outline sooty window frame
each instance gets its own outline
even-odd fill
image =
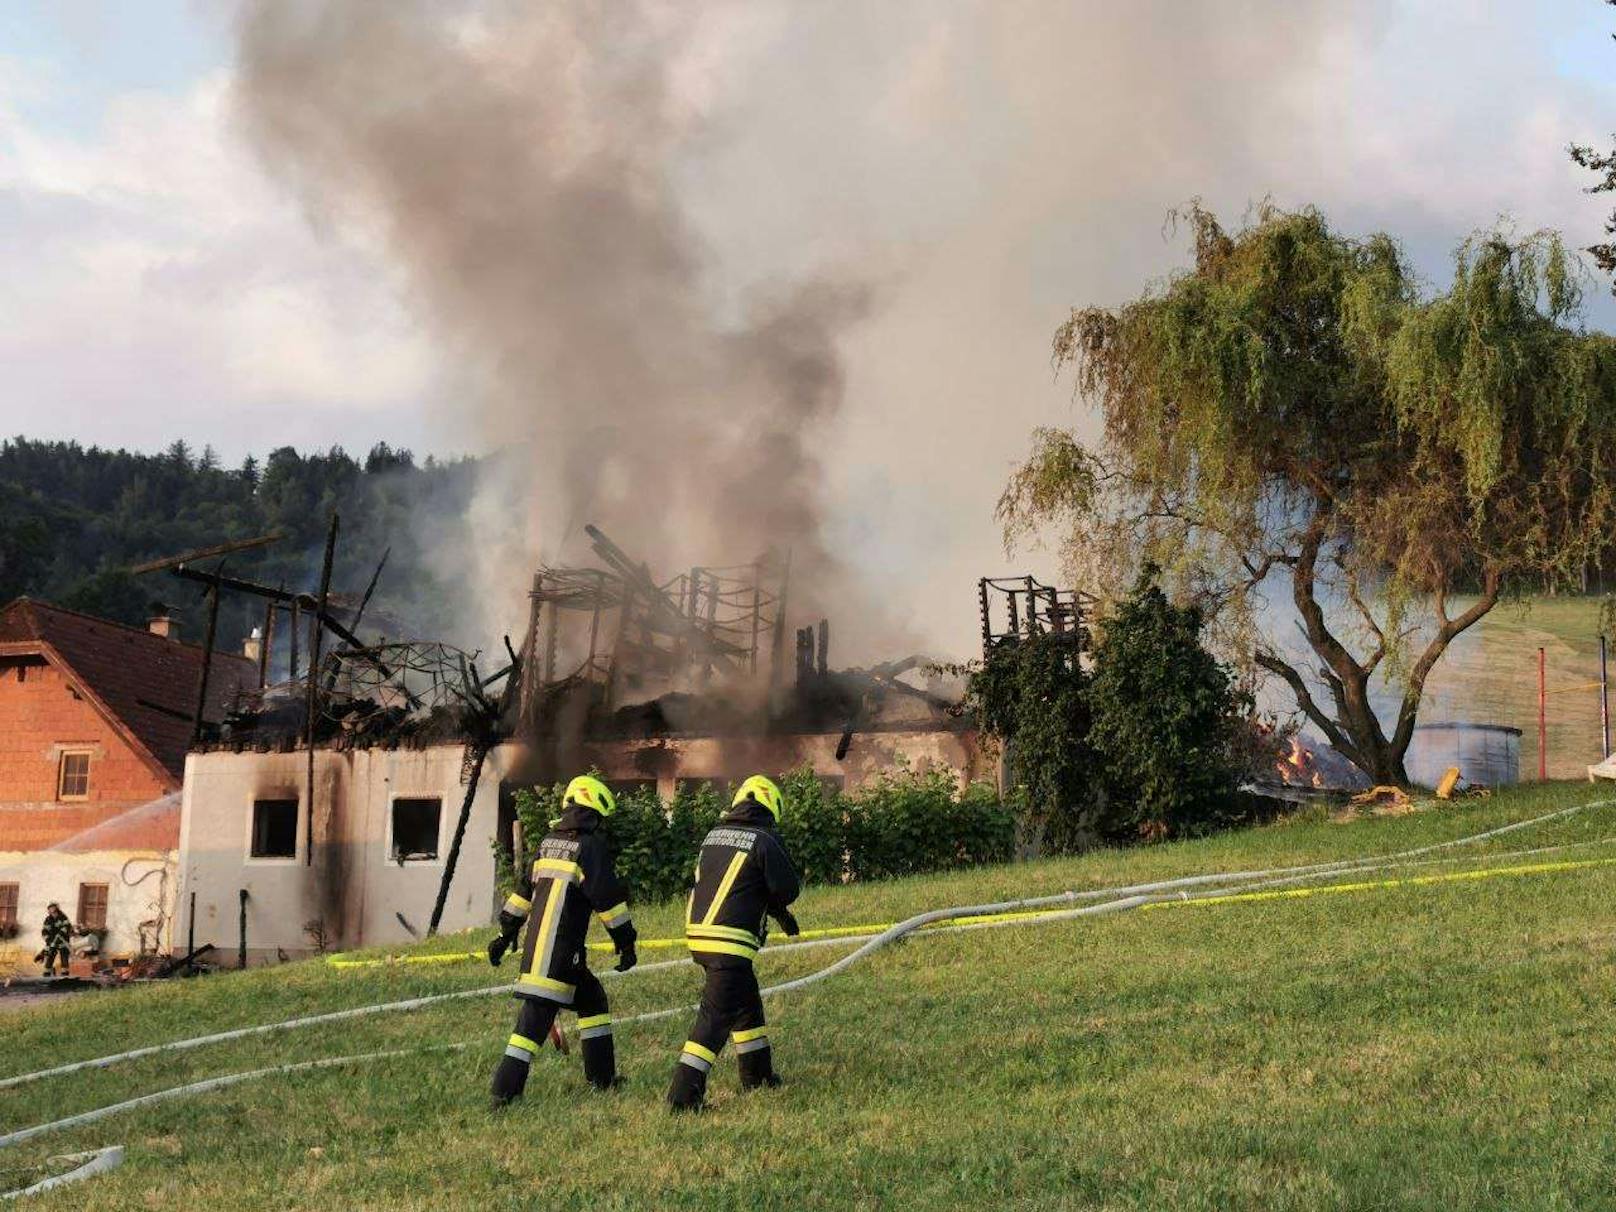
[[[295,862],[298,856],[301,819],[301,803],[299,798],[283,796],[254,796],[250,807],[247,859],[252,862]],[[268,820],[269,812],[274,812],[279,819]]]
[[[441,796],[399,796],[392,799],[389,817],[388,857],[394,865],[427,864],[441,862],[441,843],[443,800]],[[406,818],[401,829],[401,807]],[[406,850],[400,843],[405,841],[411,843]],[[430,850],[425,846],[430,841]]]

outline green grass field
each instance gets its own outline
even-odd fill
[[[486,1080],[511,1025],[509,999],[492,997],[199,1049],[0,1091],[0,1132],[202,1077],[294,1060],[471,1040],[474,1046],[271,1079],[135,1111],[0,1151],[0,1190],[37,1178],[46,1156],[122,1142],[129,1152],[122,1170],[36,1199],[37,1208],[490,1209],[541,1208],[1588,1208],[1616,1206],[1616,865],[1246,903],[1176,906],[1057,924],[918,938],[768,1007],[784,1089],[741,1096],[730,1054],[716,1068],[707,1115],[672,1119],[660,1103],[686,1018],[620,1028],[617,1047],[630,1084],[608,1097],[587,1094],[575,1059],[545,1053],[522,1104],[498,1117],[486,1110]],[[1322,814],[1206,841],[807,893],[798,914],[805,928],[893,919],[923,909],[1149,878],[1388,852],[1464,834],[1616,792],[1562,783],[1403,816],[1331,824]],[[341,970],[316,961],[88,996],[1,1014],[0,1075],[295,1014],[491,984],[496,973],[474,964]],[[1616,858],[1616,805],[1506,836],[1438,863],[1355,879]],[[618,1016],[694,1001],[698,973],[685,965],[609,983]],[[823,950],[763,957],[764,983],[815,970],[843,952]],[[673,931],[677,906],[639,910],[642,936]],[[1505,852],[1570,846],[1527,858]]]

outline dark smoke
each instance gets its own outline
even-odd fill
[[[844,379],[837,340],[867,309],[867,290],[847,281],[789,282],[730,316],[717,300],[713,266],[674,189],[675,166],[696,140],[713,137],[674,80],[695,23],[682,8],[641,2],[459,5],[421,0],[258,0],[245,8],[239,30],[239,105],[250,135],[269,167],[293,186],[317,224],[369,244],[405,274],[405,290],[460,372],[445,390],[470,445],[496,450],[473,516],[449,526],[444,559],[488,636],[520,626],[527,580],[538,561],[583,562],[582,523],[594,520],[664,577],[693,563],[743,563],[774,547],[792,549],[794,614],[802,616],[848,601],[837,562],[824,546],[820,431],[842,406]]]

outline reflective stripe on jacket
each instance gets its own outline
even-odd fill
[[[48,948],[65,948],[69,946],[72,930],[71,920],[63,914],[46,915],[40,934]]]
[[[574,973],[581,963],[591,913],[598,915],[619,947],[634,933],[627,903],[627,889],[618,878],[605,837],[598,831],[603,818],[591,808],[569,807],[540,843],[534,860],[500,912],[501,924],[509,931],[517,930],[525,919],[529,921],[522,968],[515,992],[571,1005],[575,991]]]
[[[759,806],[749,803],[731,809],[705,837],[696,867],[695,884],[687,905],[686,942],[693,955],[718,963],[750,963],[766,937],[766,916],[789,907],[799,893],[799,878],[777,833],[772,815]]]

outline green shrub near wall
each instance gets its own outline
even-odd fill
[[[780,780],[788,805],[780,831],[805,883],[865,881],[1007,860],[1013,855],[1014,818],[989,786],[977,784],[962,790],[956,777],[945,771],[900,769],[884,773],[854,796],[827,787],[806,767]],[[607,826],[620,876],[628,883],[634,901],[648,903],[685,896],[691,885],[694,864],[702,839],[728,805],[709,784],[685,784],[667,805],[649,788],[621,795]],[[542,838],[559,812],[563,787],[559,784],[542,793],[526,789],[516,794],[517,809],[527,840]],[[509,855],[498,850],[502,886],[507,890],[515,882]]]

